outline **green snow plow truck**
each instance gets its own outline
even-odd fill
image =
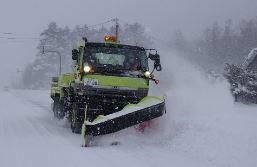
[[[165,107],[165,101],[163,97],[152,96],[148,96],[149,82],[152,81],[158,84],[158,80],[154,79],[153,74],[154,71],[161,71],[160,57],[156,50],[154,54],[151,53],[153,49],[146,49],[142,47],[118,44],[115,37],[107,35],[104,43],[98,43],[88,42],[86,38],[83,38],[84,41],[79,43],[76,48],[72,50],[72,59],[74,63],[73,73],[63,74],[57,77],[53,77],[51,88],[51,97],[54,101],[53,106],[54,115],[59,119],[65,118],[70,121],[72,132],[77,133],[81,133],[85,141],[84,145],[87,145],[91,137],[117,132],[121,130],[156,118],[161,116],[166,112]],[[153,60],[153,70],[149,72],[148,60]]]

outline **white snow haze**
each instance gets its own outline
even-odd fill
[[[229,18],[238,23],[241,19],[257,17],[257,0],[251,0],[125,0],[0,0],[0,74],[1,78],[0,87],[0,167],[89,167],[172,167],[253,167],[257,165],[257,106],[236,103],[231,93],[229,83],[222,77],[213,78],[206,74],[203,69],[179,55],[168,46],[173,30],[182,29],[189,38],[200,36],[204,29],[216,20],[222,23]],[[102,136],[96,138],[92,147],[85,148],[81,146],[81,139],[80,135],[72,133],[67,121],[54,118],[51,106],[50,90],[28,90],[10,88],[6,90],[4,86],[18,81],[25,66],[34,60],[37,53],[38,38],[43,30],[47,28],[49,22],[54,21],[59,25],[72,27],[85,24],[92,25],[117,17],[123,21],[130,23],[138,22],[144,26],[155,38],[154,44],[159,51],[163,70],[154,74],[160,81],[160,85],[150,84],[151,94],[164,95],[166,104],[166,112],[164,116],[151,121],[151,126],[143,133],[138,132],[135,128],[131,127],[115,133]],[[118,145],[110,145],[115,141]]]
[[[0,68],[0,75],[5,79],[1,81],[1,85],[9,83],[10,81],[15,82],[21,73],[16,71],[22,71],[25,65],[34,60],[36,52],[36,47],[39,41],[28,39],[38,37],[42,30],[46,28],[49,22],[54,21],[63,26],[67,25],[71,27],[75,25],[81,25],[86,24],[90,25],[95,24],[117,17],[127,22],[138,22],[142,24],[150,30],[153,36],[158,38],[167,40],[172,35],[168,35],[175,29],[180,28],[186,31],[188,36],[194,36],[196,35],[215,20],[222,21],[229,19],[237,21],[241,19],[256,16],[256,11],[257,1],[253,0],[196,0],[192,1],[184,0],[163,0],[159,1],[151,0],[107,0],[61,0],[25,0],[21,1],[17,0],[1,0],[0,11],[0,18],[1,22],[0,33],[0,37],[19,38],[17,39],[4,39],[0,38],[1,61]],[[4,33],[14,33],[8,35]]]
[[[140,133],[132,127],[116,133],[96,138],[95,141],[98,145],[87,148],[80,147],[80,136],[72,133],[65,122],[54,119],[50,106],[51,101],[49,97],[49,91],[21,90],[12,90],[0,94],[1,103],[0,108],[1,115],[0,120],[0,166],[24,167],[37,166],[41,167],[50,166],[85,166],[85,164],[92,166],[168,166],[195,166],[214,167],[219,166],[224,167],[231,166],[235,167],[250,166],[254,166],[257,162],[256,158],[257,152],[256,142],[257,136],[255,132],[257,125],[257,119],[256,106],[247,106],[239,104],[235,104],[232,97],[229,92],[228,85],[225,81],[221,80],[212,81],[194,66],[182,59],[177,57],[175,53],[167,53],[170,57],[164,60],[170,65],[164,65],[165,70],[161,78],[161,86],[165,86],[164,91],[166,95],[167,113],[165,116],[152,121],[151,128],[146,129],[146,133]],[[121,145],[113,146],[109,146],[112,141],[118,141]],[[153,86],[153,93],[161,90],[157,87]]]

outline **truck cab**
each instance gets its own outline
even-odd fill
[[[152,72],[149,71],[148,59],[152,59],[154,62],[154,69],[161,70],[160,59],[158,54],[147,54],[147,50],[144,47],[125,45],[113,42],[95,43],[84,41],[78,45],[78,47],[72,51],[72,58],[75,64],[73,69],[75,78],[71,85],[73,92],[79,100],[75,101],[82,101],[86,102],[88,112],[87,113],[87,117],[89,121],[94,121],[98,115],[108,115],[122,110],[126,105],[139,103],[142,99],[148,95],[149,84],[149,80],[158,81],[153,78]],[[82,103],[77,105],[83,105]],[[85,107],[79,107],[84,109]]]

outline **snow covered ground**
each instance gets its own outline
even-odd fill
[[[173,57],[169,65],[165,69],[161,78],[162,91],[166,92],[167,100],[167,115],[154,121],[151,128],[144,134],[135,131],[133,127],[114,134],[105,136],[96,139],[96,146],[88,148],[81,148],[80,136],[72,133],[65,121],[59,121],[53,118],[53,115],[50,109],[51,100],[48,91],[15,90],[11,90],[7,92],[0,92],[0,167],[43,167],[50,166],[61,167],[100,166],[125,167],[138,166],[157,167],[184,166],[207,167],[211,166],[232,167],[245,167],[256,166],[257,162],[257,105],[248,106],[234,103],[229,91],[228,84],[224,81],[219,81],[207,79],[199,70],[183,60]],[[118,141],[122,144],[115,146],[109,146],[112,141]]]

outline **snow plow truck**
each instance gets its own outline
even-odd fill
[[[100,43],[88,42],[85,37],[72,51],[72,59],[74,63],[73,71],[71,73],[61,74],[60,76],[52,78],[51,91],[51,97],[53,100],[53,112],[55,117],[59,119],[65,118],[70,122],[72,133],[80,133],[84,139],[84,146],[88,146],[93,137],[116,132],[148,121],[162,116],[166,111],[164,97],[156,96],[148,96],[149,86],[149,82],[152,81],[158,85],[159,80],[155,79],[153,73],[155,71],[161,71],[160,57],[155,49],[147,49],[137,46],[125,45],[118,43],[115,36],[107,35],[104,42]],[[149,59],[153,61],[153,66],[149,72]]]

